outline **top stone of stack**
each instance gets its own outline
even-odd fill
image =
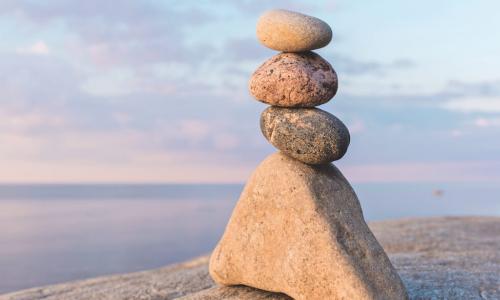
[[[299,52],[308,51],[324,47],[329,44],[332,38],[332,31],[329,25],[320,19],[295,12],[284,10],[271,10],[262,15],[258,21],[257,26],[257,36],[259,41],[265,46],[278,51],[289,52]]]

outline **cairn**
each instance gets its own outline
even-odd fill
[[[249,83],[250,92],[257,100],[272,105],[262,113],[260,123],[263,136],[280,151],[271,155],[260,164],[246,185],[235,208],[222,238],[211,256],[209,270],[212,277],[217,283],[224,285],[245,285],[268,291],[284,293],[296,299],[407,299],[407,294],[401,280],[384,252],[365,222],[357,196],[344,176],[331,162],[339,159],[346,153],[350,140],[349,130],[340,120],[331,114],[315,107],[329,101],[336,94],[338,85],[337,75],[331,65],[319,55],[311,51],[325,46],[331,41],[332,32],[328,24],[316,18],[285,10],[273,10],[264,14],[258,21],[257,34],[259,41],[265,46],[281,52],[268,60],[255,71]]]

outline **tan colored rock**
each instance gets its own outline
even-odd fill
[[[332,38],[332,31],[329,25],[320,19],[295,12],[284,10],[270,10],[262,15],[259,19],[257,25],[257,39],[265,46],[275,50],[287,52],[299,52],[317,49],[328,45]]]
[[[257,100],[271,105],[285,107],[312,107],[320,105],[327,102],[336,94],[338,86],[338,81],[337,74],[329,63],[316,53],[312,52],[304,52],[302,53],[281,53],[272,57],[257,69],[252,76],[249,83],[249,88],[250,92]]]
[[[350,142],[350,135],[348,129],[338,118],[327,112],[317,108],[286,108],[271,106],[262,112],[260,122],[261,130],[263,134],[270,143],[285,154],[308,164],[325,164],[339,159],[343,157],[347,150]]]
[[[246,285],[269,291],[284,293],[296,299],[407,299],[405,288],[385,253],[365,223],[359,202],[352,188],[337,168],[331,164],[318,166],[311,166],[277,152],[267,158],[254,173],[245,188],[235,209],[223,236],[210,258],[209,272],[215,281],[223,285]]]

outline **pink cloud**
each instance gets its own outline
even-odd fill
[[[478,127],[486,128],[489,127],[500,127],[500,118],[479,118],[475,120],[474,124]]]
[[[22,54],[42,55],[47,55],[51,52],[47,44],[43,41],[39,41],[27,47],[22,47],[18,48],[16,52]]]

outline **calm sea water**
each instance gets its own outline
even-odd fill
[[[0,294],[20,289],[107,274],[129,272],[159,267],[207,253],[214,247],[221,234],[242,189],[242,185],[4,185],[0,186]],[[500,187],[496,184],[363,184],[353,185],[360,199],[367,220],[374,220],[407,217],[445,215],[500,215]]]

